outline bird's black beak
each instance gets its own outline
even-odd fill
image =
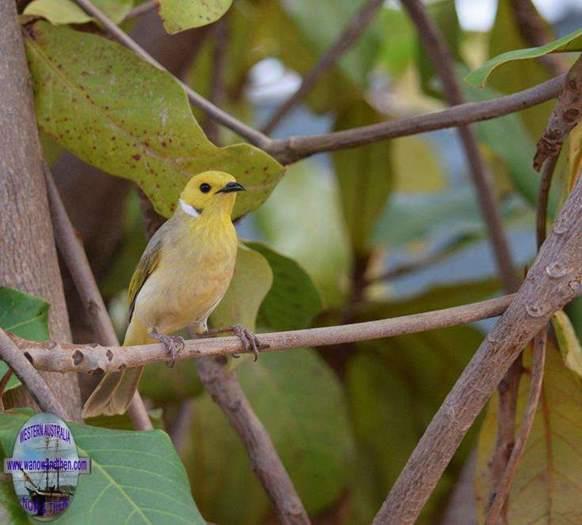
[[[229,182],[222,188],[215,193],[229,193],[233,192],[246,191],[246,190],[242,185],[237,182]]]

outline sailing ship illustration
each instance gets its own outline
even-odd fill
[[[22,467],[20,468],[25,480],[24,486],[28,493],[28,497],[32,505],[33,515],[38,518],[55,516],[63,512],[68,506],[70,499],[74,494],[75,486],[67,484],[61,484],[61,470],[59,465],[51,469],[48,460],[43,471],[32,473],[27,473]],[[42,449],[46,454],[46,460],[61,459],[59,453],[59,438],[51,438],[47,436]]]

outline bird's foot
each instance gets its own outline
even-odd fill
[[[256,362],[258,358],[260,350],[263,349],[268,348],[268,345],[260,343],[260,342],[256,335],[251,331],[240,325],[234,325],[230,327],[215,329],[209,329],[205,335],[214,335],[227,333],[231,333],[239,338],[241,341],[242,346],[245,352],[252,352],[254,356],[254,361]],[[234,353],[231,357],[236,358],[240,357],[239,354]]]
[[[150,332],[150,336],[155,339],[159,341],[164,346],[171,357],[171,361],[167,363],[169,367],[174,367],[177,355],[183,350],[185,346],[185,342],[182,336],[173,336],[160,333],[155,329]]]

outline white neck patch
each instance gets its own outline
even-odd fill
[[[192,217],[197,218],[200,216],[200,213],[193,207],[181,199],[179,199],[179,203],[182,210],[188,215]]]

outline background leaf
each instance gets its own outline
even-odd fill
[[[93,21],[92,17],[87,14],[71,0],[35,0],[27,6],[23,12],[24,15],[37,16],[43,17],[54,25],[67,24],[83,24]],[[121,23],[133,6],[133,0],[92,0],[92,3],[111,19],[114,23]]]
[[[170,35],[184,30],[207,25],[221,18],[231,6],[233,0],[160,0],[160,6],[159,11],[166,29]]]
[[[480,67],[472,72],[466,77],[466,81],[475,86],[484,86],[487,82],[490,75],[500,66],[516,61],[533,59],[554,52],[567,52],[582,51],[582,29],[579,29],[547,44],[543,46],[510,51],[497,56],[488,61]]]
[[[308,512],[313,514],[333,503],[347,484],[350,474],[352,444],[345,403],[339,384],[331,371],[312,350],[294,350],[284,354],[263,354],[257,362],[245,361],[237,369],[240,382],[252,406],[267,429],[282,460]],[[251,470],[245,451],[221,412],[205,393],[195,401],[192,440],[183,454],[191,478],[195,496],[204,514],[210,521],[235,525],[260,523],[269,507],[266,497]]]
[[[582,347],[568,316],[562,311],[557,311],[553,316],[551,322],[556,335],[558,346],[567,367],[582,378]]]
[[[333,158],[335,173],[339,183],[343,213],[353,248],[356,253],[361,254],[365,253],[369,247],[368,241],[375,224],[384,207],[393,185],[393,174],[391,166],[391,153],[390,144],[385,142],[378,143],[334,153]],[[335,130],[342,130],[364,125],[372,124],[384,120],[365,102],[358,102],[339,115],[335,124]]]
[[[265,257],[258,252],[240,244],[238,251],[234,274],[230,285],[224,297],[210,318],[210,324],[214,327],[228,327],[239,324],[250,330],[254,330],[258,311],[273,282],[273,273]]]
[[[49,339],[48,320],[48,312],[49,306],[43,299],[10,288],[0,287],[0,328],[12,333],[22,338],[37,341],[45,341]],[[13,374],[4,390],[8,390],[17,387],[22,383]],[[0,378],[8,371],[8,366],[0,360]]]
[[[542,396],[536,414],[533,428],[526,446],[522,460],[517,469],[509,499],[508,522],[514,525],[523,525],[531,523],[548,524],[579,523],[582,519],[582,511],[580,504],[582,489],[578,481],[582,462],[582,435],[579,430],[582,419],[582,391],[578,377],[564,366],[558,351],[548,338],[546,364]],[[488,462],[495,442],[497,401],[495,397],[490,403],[479,439],[477,477],[477,504],[482,516],[489,492],[489,473]],[[529,389],[529,374],[523,374],[520,383],[517,412],[518,418],[522,418]],[[525,354],[525,367],[531,366],[531,357],[529,349]]]
[[[264,244],[255,242],[251,243],[246,242],[247,246],[258,252],[266,258],[273,273],[273,284],[262,303],[258,316],[258,324],[277,330],[294,330],[308,327],[313,319],[321,311],[321,300],[318,292],[310,277],[297,262],[274,251]]]
[[[185,95],[170,75],[146,63],[121,46],[98,36],[73,31],[65,27],[53,27],[45,22],[39,22],[32,27],[26,40],[30,67],[34,82],[37,119],[42,129],[78,157],[112,174],[135,181],[146,193],[159,213],[167,217],[172,213],[180,192],[191,176],[209,169],[217,169],[230,173],[249,190],[238,198],[233,217],[237,217],[255,209],[268,197],[283,173],[283,167],[262,151],[247,144],[239,144],[218,148],[208,140],[193,117]],[[79,53],[84,57],[83,61],[76,60]]]

